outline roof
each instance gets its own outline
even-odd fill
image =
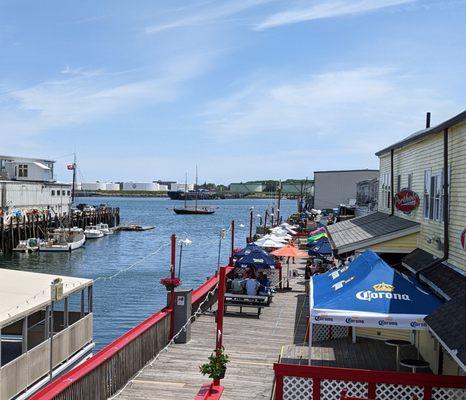
[[[314,171],[314,174],[319,173],[344,173],[349,172],[347,173],[356,172],[379,172],[379,170],[377,169],[354,169],[350,170],[328,170]]]
[[[29,161],[33,162],[35,161],[51,163],[55,163],[55,161],[46,159],[35,158],[27,157],[12,156],[4,155],[0,155],[0,159],[3,159],[15,161]]]
[[[371,214],[345,221],[340,222],[326,227],[329,234],[332,246],[338,253],[343,253],[355,250],[401,237],[420,231],[420,224],[416,222],[393,215],[380,212],[376,212]]]
[[[64,276],[38,273],[5,269],[0,269],[0,298],[2,299],[0,305],[0,327],[8,325],[36,311],[45,307],[51,303],[50,292],[50,285],[53,280],[57,278],[61,278],[63,282],[63,295],[67,296],[92,284],[92,279],[79,278]]]
[[[416,142],[423,139],[428,136],[442,132],[445,129],[462,122],[466,120],[466,110],[435,126],[418,131],[413,133],[402,140],[391,145],[375,153],[378,157],[379,156],[393,149],[397,149],[405,146],[411,143]]]
[[[42,163],[38,162],[33,162],[33,164],[34,164],[40,168],[46,170],[50,170],[50,168]]]
[[[430,264],[438,258],[433,255],[419,248],[417,248],[402,259],[402,263],[404,267],[405,267],[412,272],[415,273]]]

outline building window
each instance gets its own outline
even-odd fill
[[[438,172],[434,174],[430,169],[424,171],[424,218],[440,222],[443,221],[443,214],[444,192],[443,188],[444,184],[443,179],[443,169]]]
[[[71,194],[70,190],[67,191],[67,196],[70,196]]]
[[[51,196],[55,196],[55,190],[51,190]]]
[[[412,189],[412,184],[413,174],[411,173],[407,175],[407,189],[410,190]]]
[[[381,203],[382,207],[386,208],[390,208],[391,204],[391,182],[390,173],[386,173],[382,175],[381,186]]]
[[[64,190],[62,190],[62,195],[65,196],[66,195],[66,191]]]
[[[397,193],[401,191],[401,175],[397,175],[397,180],[396,193]]]
[[[28,165],[24,164],[20,164],[19,166],[18,164],[18,177],[28,178]]]

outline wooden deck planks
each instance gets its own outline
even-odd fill
[[[226,377],[221,383],[226,387],[221,400],[254,399],[270,399],[274,376],[272,366],[278,359],[282,346],[294,343],[297,296],[303,293],[303,285],[298,285],[296,279],[291,279],[291,285],[296,291],[277,293],[270,307],[264,308],[259,319],[241,316],[226,315],[224,321],[224,333],[223,342],[225,350],[230,357]],[[205,362],[215,346],[215,333],[216,327],[215,318],[210,315],[203,315],[192,324],[192,340],[187,344],[173,345],[159,357],[152,367],[145,367],[139,376],[120,393],[116,398],[120,400],[175,399],[193,399],[203,384],[209,382],[209,378],[202,376],[199,371],[199,366]],[[307,315],[308,311],[302,307],[302,314]]]

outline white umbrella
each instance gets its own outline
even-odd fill
[[[286,246],[286,244],[281,242],[276,241],[269,238],[262,238],[253,243],[261,247],[268,248],[280,248]]]
[[[260,239],[270,239],[275,241],[282,242],[286,243],[287,242],[289,238],[288,237],[280,236],[273,234],[268,234],[264,236]]]

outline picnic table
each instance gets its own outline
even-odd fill
[[[227,313],[227,307],[235,307],[239,308],[239,313],[243,315],[243,308],[253,308],[257,309],[257,316],[259,319],[261,312],[262,308],[269,306],[271,301],[271,295],[252,295],[229,293],[225,293],[224,298],[225,298],[224,305],[224,313]]]

